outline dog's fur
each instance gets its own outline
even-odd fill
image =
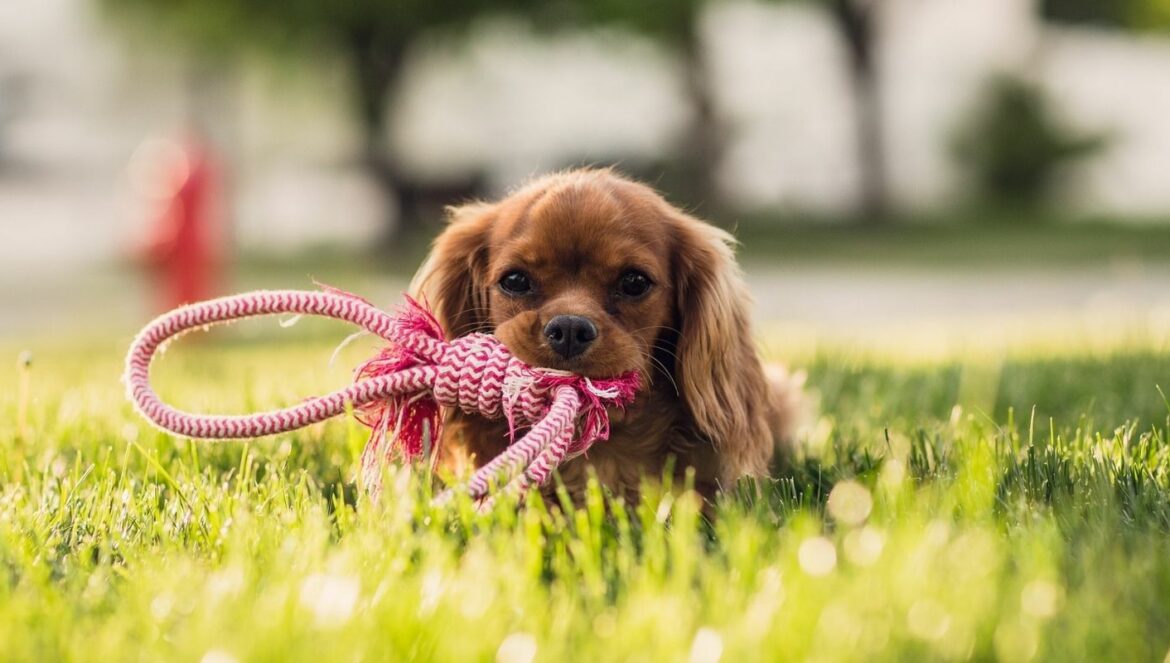
[[[610,377],[629,370],[638,370],[647,386],[626,413],[612,413],[612,436],[559,468],[571,495],[580,496],[591,465],[603,486],[633,499],[643,476],[659,477],[673,455],[677,472],[693,466],[699,491],[709,495],[743,475],[765,476],[777,447],[792,437],[800,385],[780,368],[762,366],[753,341],[749,317],[750,299],[733,253],[731,235],[678,210],[645,185],[624,178],[609,170],[586,169],[554,174],[536,180],[499,202],[470,204],[449,209],[450,222],[412,283],[412,290],[431,305],[449,336],[486,331],[497,335],[516,356],[533,365],[568,370],[591,377]],[[501,452],[508,442],[504,423],[448,411],[441,448],[440,463],[459,472],[482,464]],[[551,349],[543,329],[554,315],[585,316],[595,324],[599,336],[582,355],[566,359]],[[623,296],[618,288],[619,279],[630,268],[645,274],[653,285],[640,297]],[[525,272],[533,285],[532,295],[516,296],[499,287],[500,279],[514,269]]]

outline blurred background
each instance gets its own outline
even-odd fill
[[[766,339],[779,349],[829,340],[928,349],[920,331],[936,329],[938,342],[976,344],[1042,332],[1047,343],[1066,332],[1165,336],[1170,324],[1170,0],[551,0],[345,0],[5,0],[0,5],[0,340],[129,333],[153,313],[182,301],[253,287],[311,287],[312,278],[393,303],[442,223],[443,205],[503,195],[532,175],[576,165],[611,165],[651,183],[677,203],[737,233]]]

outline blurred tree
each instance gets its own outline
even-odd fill
[[[880,223],[886,218],[888,211],[886,171],[886,156],[882,112],[882,100],[876,60],[877,41],[876,14],[879,0],[818,0],[827,6],[846,47],[855,112],[857,159],[861,181],[861,213],[870,223]]]
[[[627,29],[651,38],[678,56],[683,68],[685,90],[691,102],[693,116],[690,128],[683,140],[683,150],[678,166],[679,193],[693,205],[703,205],[709,214],[719,207],[719,195],[715,180],[715,172],[724,152],[726,133],[719,120],[700,33],[700,17],[708,0],[562,0],[550,4],[536,17],[542,22],[549,22],[558,27],[583,25],[612,26]]]
[[[1014,76],[1000,75],[989,83],[985,102],[958,132],[953,145],[956,161],[971,175],[981,199],[1016,207],[1028,208],[1042,203],[1052,183],[1063,167],[1100,151],[1106,143],[1105,135],[1082,132],[1068,127],[1056,117],[1042,88],[1033,83]]]
[[[889,211],[886,168],[886,156],[882,112],[881,86],[878,77],[877,54],[878,45],[877,14],[880,0],[811,0],[826,7],[846,49],[851,86],[853,94],[856,155],[860,178],[860,212],[864,221],[871,224],[880,224],[886,219]]]
[[[174,36],[195,47],[204,58],[234,57],[247,48],[289,57],[325,52],[340,56],[350,71],[353,84],[352,102],[363,133],[363,161],[390,201],[398,203],[403,231],[420,224],[412,204],[416,192],[407,180],[385,134],[408,49],[421,32],[439,29],[463,29],[487,13],[526,12],[538,5],[537,0],[351,0],[326,1],[309,0],[101,0],[113,14],[139,18],[166,37]]]
[[[569,8],[568,15],[587,23],[620,25],[649,36],[678,54],[683,65],[687,92],[691,99],[694,118],[686,140],[685,168],[692,199],[712,205],[718,202],[718,192],[714,182],[715,171],[725,149],[726,132],[719,120],[704,55],[699,23],[709,0],[562,0],[561,6]],[[886,218],[888,206],[885,147],[882,127],[880,94],[876,63],[876,15],[878,0],[800,0],[820,4],[827,10],[845,45],[854,96],[857,156],[861,177],[859,214],[868,223],[879,223]]]
[[[1041,0],[1041,12],[1044,17],[1055,22],[1094,25],[1138,30],[1170,28],[1170,0]]]

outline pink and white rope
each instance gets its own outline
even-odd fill
[[[398,431],[407,429],[405,418],[417,413],[418,398],[428,396],[438,405],[492,418],[507,418],[514,436],[516,427],[531,426],[527,433],[478,470],[467,483],[467,490],[474,499],[484,498],[500,476],[524,468],[510,485],[520,489],[543,484],[560,463],[586,450],[595,441],[609,436],[607,407],[624,407],[631,402],[639,385],[636,373],[605,381],[594,381],[560,371],[531,367],[516,358],[499,340],[487,334],[473,334],[445,342],[433,318],[416,304],[401,317],[388,314],[359,297],[337,290],[320,291],[257,291],[184,306],[155,319],[136,336],[127,355],[124,378],[128,396],[142,415],[167,431],[194,438],[211,439],[251,438],[295,430],[343,414],[348,407],[375,412],[371,439],[362,458],[367,487],[377,492],[381,461],[394,450],[395,442],[408,458],[415,447],[399,441]],[[285,313],[322,316],[347,321],[390,342],[384,355],[365,364],[352,385],[283,409],[244,415],[215,415],[186,413],[163,402],[150,386],[149,373],[154,356],[163,344],[186,331],[246,318]],[[430,439],[439,440],[440,417],[433,417]],[[387,428],[395,428],[394,437],[386,438]],[[388,438],[390,448],[381,448]]]

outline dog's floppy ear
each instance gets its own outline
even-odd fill
[[[496,213],[496,205],[482,203],[448,207],[448,226],[435,240],[430,254],[412,280],[410,290],[417,297],[425,300],[435,313],[447,335],[452,338],[480,331],[488,331],[488,302],[489,286],[487,282],[488,250],[488,234]]]
[[[684,402],[698,431],[714,445],[721,459],[720,478],[730,482],[742,475],[765,475],[775,446],[768,423],[769,401],[768,388],[752,337],[750,321],[751,299],[733,253],[734,238],[724,231],[680,213],[675,213],[675,282],[677,290],[677,313],[680,333],[677,343],[676,379]]]

